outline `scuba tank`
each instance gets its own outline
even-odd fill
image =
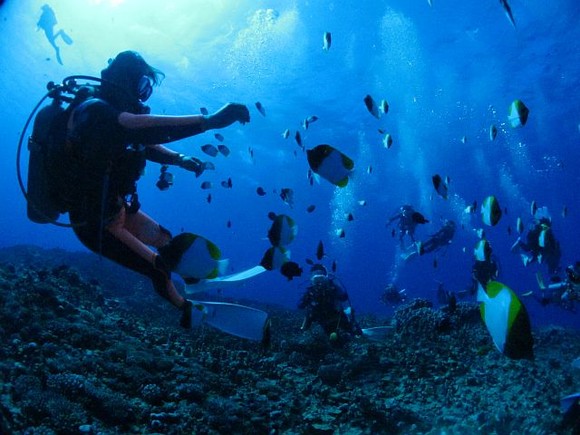
[[[59,215],[67,211],[66,200],[63,190],[62,172],[70,170],[66,166],[63,153],[65,152],[68,115],[71,107],[92,96],[97,92],[98,85],[78,85],[75,79],[86,79],[99,83],[103,83],[101,79],[95,77],[78,75],[65,78],[62,84],[56,84],[52,81],[47,84],[47,92],[36,105],[30,114],[22,130],[18,144],[16,157],[17,175],[20,188],[27,201],[27,216],[33,222],[42,224],[51,223],[59,226],[70,227],[70,224],[58,222]],[[28,141],[29,156],[27,185],[25,189],[21,169],[21,157],[24,138],[34,117],[33,129]],[[47,98],[53,99],[50,103],[39,109]],[[67,103],[66,109],[62,103]]]
[[[62,118],[65,111],[60,98],[54,98],[51,103],[40,110],[34,120],[32,133],[28,141],[29,156],[27,190],[28,197],[27,206],[27,216],[33,222],[42,224],[56,221],[64,210],[62,206],[57,203],[54,190],[54,184],[51,179],[50,168],[51,159],[49,155],[55,146],[55,134],[54,127],[57,120]]]
[[[27,216],[32,222],[44,224],[49,223],[64,227],[70,227],[73,225],[59,222],[60,215],[67,212],[67,198],[74,186],[74,169],[67,158],[67,129],[68,117],[72,110],[84,101],[99,94],[101,84],[106,83],[121,93],[128,93],[125,89],[111,82],[96,77],[83,75],[75,75],[64,78],[62,84],[56,84],[52,81],[47,84],[47,92],[33,108],[23,128],[19,139],[16,156],[17,176],[20,188],[27,201]],[[27,186],[24,185],[21,169],[21,157],[24,138],[34,117],[33,130],[28,142],[29,158]],[[96,82],[96,85],[86,83],[82,85],[77,84],[78,79]],[[52,99],[51,103],[40,109],[46,98]],[[146,106],[137,101],[139,108],[145,113]],[[62,103],[68,104],[65,108]]]

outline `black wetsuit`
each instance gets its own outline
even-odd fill
[[[201,132],[199,126],[183,127],[149,128],[137,130],[126,129],[119,124],[118,119],[121,112],[105,101],[94,98],[81,103],[72,113],[72,127],[68,132],[67,142],[68,152],[63,164],[70,168],[66,199],[71,222],[78,238],[89,249],[151,279],[156,291],[162,296],[168,299],[167,286],[168,272],[160,269],[139,255],[105,228],[124,207],[126,214],[136,213],[139,209],[136,184],[142,173],[147,159],[162,163],[165,157],[154,154],[152,148],[146,148],[143,144],[163,143]],[[159,225],[159,230],[171,237],[168,230]]]
[[[350,334],[360,335],[360,329],[354,320],[353,316],[347,316],[342,305],[348,301],[348,295],[342,287],[335,283],[333,279],[329,278],[322,282],[313,284],[309,286],[299,302],[298,307],[306,310],[306,316],[303,329],[309,329],[313,322],[319,323],[327,335],[340,330]]]
[[[453,221],[447,221],[439,231],[429,237],[422,245],[422,253],[427,253],[432,252],[441,248],[448,245],[454,237],[456,225]]]

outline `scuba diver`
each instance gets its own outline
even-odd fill
[[[399,211],[390,218],[386,225],[388,228],[394,221],[398,221],[399,238],[401,249],[405,249],[404,243],[403,239],[405,235],[408,235],[412,243],[415,243],[414,233],[417,225],[429,223],[429,221],[420,213],[414,210],[414,208],[410,205],[404,205],[400,207]],[[395,233],[393,229],[393,236]]]
[[[552,283],[545,287],[541,274],[538,272],[536,276],[540,290],[540,295],[535,297],[543,307],[552,303],[560,305],[563,308],[571,311],[575,311],[575,302],[580,301],[580,260],[574,264],[568,266],[565,270],[566,275],[564,281],[556,277],[552,278]]]
[[[532,221],[531,228],[526,235],[526,240],[525,242],[518,238],[511,248],[512,252],[519,252],[524,266],[536,262],[540,264],[544,263],[547,265],[548,271],[551,275],[557,275],[560,269],[561,252],[559,243],[556,239],[553,232],[551,218],[546,208],[544,207],[537,210]]]
[[[320,264],[315,264],[311,269],[310,284],[307,288],[299,303],[297,308],[306,310],[306,315],[301,330],[308,330],[313,323],[318,323],[323,329],[329,338],[331,344],[337,346],[342,345],[354,336],[362,336],[362,331],[354,318],[354,311],[351,306],[347,292],[344,287],[333,275],[329,275],[325,267]]]
[[[444,224],[437,232],[433,234],[424,242],[416,242],[406,250],[411,252],[404,253],[402,257],[406,262],[416,256],[437,251],[442,248],[447,247],[451,242],[455,234],[456,226],[455,222],[451,220],[445,220]]]
[[[395,284],[388,284],[385,288],[381,296],[380,295],[380,300],[383,304],[388,305],[393,305],[391,306],[399,305],[406,302],[407,298],[406,289],[399,290]]]
[[[60,54],[60,49],[56,43],[56,39],[60,36],[63,41],[70,46],[73,42],[72,38],[62,29],[61,29],[55,33],[53,28],[56,26],[57,22],[56,16],[52,8],[47,3],[41,7],[42,12],[38,22],[37,23],[37,30],[42,28],[48,41],[54,49],[57,61],[61,66],[63,63]]]
[[[89,249],[125,267],[150,278],[157,293],[181,310],[181,327],[190,328],[193,303],[179,294],[171,278],[176,262],[188,248],[174,242],[192,234],[184,233],[174,238],[170,232],[142,211],[137,192],[137,182],[142,174],[147,160],[165,165],[177,166],[199,176],[207,169],[214,169],[212,165],[160,145],[196,135],[209,130],[224,128],[236,122],[245,123],[250,121],[249,109],[243,104],[228,103],[215,113],[207,115],[168,116],[150,115],[148,107],[144,105],[164,76],[162,72],[149,65],[138,52],[125,51],[118,54],[101,73],[101,86],[81,88],[65,111],[63,108],[50,127],[41,125],[40,112],[36,119],[34,128],[50,130],[51,146],[55,148],[60,144],[61,152],[44,164],[50,171],[44,184],[53,183],[51,198],[59,204],[57,208],[60,213],[68,212],[72,227],[78,239]],[[29,216],[33,221],[41,223],[53,222],[49,218],[42,220],[43,212],[35,213],[40,207],[32,201],[33,189],[29,186],[34,175],[30,162],[28,196]]]

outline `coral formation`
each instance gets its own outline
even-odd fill
[[[188,333],[179,329],[175,312],[149,291],[137,298],[124,294],[127,281],[139,286],[139,278],[111,268],[100,282],[84,267],[89,262],[51,254],[30,248],[0,253],[0,320],[0,432],[33,434],[112,433],[253,433],[372,434],[415,433],[419,434],[462,433],[573,433],[572,425],[564,426],[558,399],[580,389],[580,372],[569,363],[580,355],[579,332],[553,328],[534,332],[536,360],[510,360],[496,350],[481,321],[476,303],[459,303],[454,310],[434,309],[428,300],[414,300],[396,310],[393,319],[360,318],[362,328],[389,323],[394,326],[393,334],[381,343],[358,338],[339,350],[330,346],[327,337],[315,328],[307,333],[300,331],[301,313],[277,307],[264,307],[273,317],[273,336],[270,348],[222,334],[206,327]]]

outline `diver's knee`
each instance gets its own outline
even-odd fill
[[[158,239],[160,247],[161,246],[163,246],[169,243],[173,237],[171,233],[168,229],[163,226],[159,224],[159,234]]]

